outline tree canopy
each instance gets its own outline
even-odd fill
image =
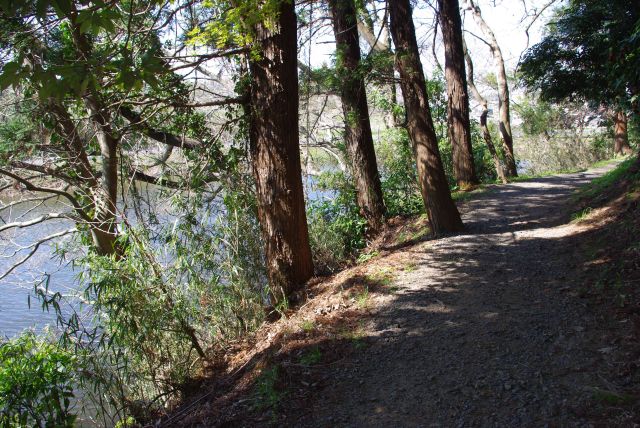
[[[566,99],[587,101],[596,104],[623,104],[635,103],[640,89],[640,9],[635,1],[624,0],[571,0],[568,4],[559,8],[555,16],[547,26],[547,33],[541,42],[529,49],[525,55],[520,68],[523,80],[529,88],[539,90],[542,98],[551,101],[558,101]]]

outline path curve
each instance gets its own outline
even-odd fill
[[[605,363],[602,325],[580,299],[569,293],[579,268],[575,254],[575,240],[567,239],[575,233],[577,226],[569,223],[570,197],[575,189],[614,167],[610,165],[582,173],[555,176],[491,188],[465,205],[463,216],[468,233],[426,242],[404,250],[418,269],[402,274],[389,304],[375,308],[366,331],[368,347],[349,361],[327,368],[326,379],[311,395],[307,413],[295,422],[289,421],[293,426],[460,426],[588,426],[593,419],[590,409],[595,391],[608,388],[608,382],[602,368]]]

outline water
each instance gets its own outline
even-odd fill
[[[68,262],[61,262],[60,258],[55,256],[56,247],[70,238],[70,234],[59,239],[42,243],[33,256],[27,261],[13,270],[9,275],[0,280],[0,334],[4,337],[12,337],[27,328],[40,330],[46,325],[55,323],[54,315],[43,311],[38,300],[35,296],[34,286],[39,284],[43,287],[48,277],[51,292],[59,292],[64,295],[75,289],[77,285],[76,274]],[[34,249],[30,246],[46,236],[73,228],[73,222],[65,219],[54,219],[30,227],[10,229],[0,233],[0,275],[2,275],[15,264],[23,259]],[[28,202],[2,211],[0,225],[14,221],[22,221],[35,218],[48,213],[69,211],[68,205],[56,198],[43,203]],[[27,196],[19,195],[12,199],[0,199],[0,208]]]
[[[69,239],[71,235],[44,243],[30,259],[0,281],[0,337],[13,337],[29,327],[39,332],[47,325],[55,325],[54,313],[43,312],[40,301],[35,297],[34,286],[48,280],[50,292],[59,292],[63,295],[72,295],[79,286],[77,279],[79,268],[73,268],[68,260],[62,262],[55,254],[55,249]],[[32,248],[25,248],[12,255],[18,246],[26,247],[44,237],[73,228],[74,224],[71,220],[57,219],[20,229],[11,229],[0,233],[0,276],[29,253]],[[0,211],[0,226],[6,222],[19,221],[36,218],[48,213],[70,212],[68,202],[54,197],[45,203],[26,202],[7,210]],[[305,192],[309,200],[315,200],[334,197],[333,192],[316,189],[314,177],[309,174],[304,181]],[[155,206],[163,220],[171,222],[176,218],[172,216],[166,202]],[[0,198],[0,209],[10,204],[34,196],[23,194],[10,198]],[[144,188],[144,195],[152,201],[158,195],[158,191],[150,186]],[[70,312],[74,301],[62,299]],[[135,220],[135,214],[128,209],[129,218]]]

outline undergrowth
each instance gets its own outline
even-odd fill
[[[637,157],[630,157],[621,163],[618,167],[595,179],[591,183],[584,187],[578,192],[577,197],[579,201],[585,201],[593,199],[598,199],[606,194],[611,188],[624,181],[633,182],[637,184],[640,180],[640,170],[633,165],[638,162]]]

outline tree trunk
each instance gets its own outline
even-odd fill
[[[95,213],[96,224],[92,229],[94,244],[99,254],[108,255],[120,253],[116,245],[117,231],[116,224],[118,177],[118,161],[117,148],[119,140],[114,135],[107,117],[105,117],[105,112],[95,95],[86,95],[85,100],[87,110],[95,126],[96,136],[100,149],[102,170],[101,185],[92,194],[96,206]]]
[[[313,269],[306,218],[301,171],[298,126],[297,28],[293,2],[281,1],[276,26],[259,24],[255,26],[256,40],[260,47],[260,57],[251,56],[250,69],[252,82],[251,93],[250,143],[253,173],[255,178],[258,215],[265,243],[266,263],[273,304],[281,303],[312,276]]]
[[[410,0],[395,0],[389,3],[391,31],[396,50],[396,66],[400,76],[402,93],[407,114],[407,128],[413,146],[421,192],[433,233],[461,231],[463,227],[459,213],[451,197],[439,150],[430,110],[423,71],[418,49],[410,4]]]
[[[467,81],[469,89],[478,103],[479,103],[482,109],[480,117],[480,124],[483,135],[483,138],[494,161],[494,165],[498,177],[504,185],[508,182],[506,175],[500,159],[493,143],[492,138],[487,125],[488,107],[488,102],[479,92],[475,84],[473,63],[466,47],[466,44],[463,37],[462,41],[464,54],[467,67]]]
[[[333,24],[337,50],[337,61],[336,68],[341,87],[341,99],[343,108],[346,137],[346,145],[356,189],[357,201],[361,214],[367,221],[370,231],[374,233],[380,230],[384,222],[384,214],[385,210],[373,142],[363,74],[360,68],[360,50],[356,17],[356,13],[353,0],[329,0],[329,5],[333,19]]]
[[[89,87],[83,97],[85,106],[95,130],[96,139],[100,148],[102,173],[99,186],[90,190],[95,208],[94,213],[95,224],[91,225],[91,230],[95,247],[98,253],[102,255],[120,254],[120,250],[117,246],[117,221],[118,159],[117,150],[120,138],[113,132],[111,125],[111,117],[94,87]],[[77,22],[77,12],[74,5],[74,10],[70,19],[71,23],[71,32],[76,50],[76,54],[79,61],[90,61],[91,55],[91,44],[84,33],[80,32],[80,26]]]
[[[440,22],[444,44],[445,54],[445,76],[448,97],[447,106],[448,138],[452,146],[453,164],[454,173],[459,187],[463,188],[469,185],[478,184],[478,180],[475,169],[471,140],[471,131],[469,117],[469,101],[465,71],[465,62],[463,49],[461,19],[458,0],[438,0],[440,15]]]
[[[503,56],[495,35],[482,16],[480,8],[474,2],[474,0],[467,0],[467,6],[472,12],[474,19],[487,39],[496,67],[496,75],[498,87],[499,111],[499,129],[502,139],[506,168],[506,172],[509,177],[517,177],[517,168],[514,155],[512,134],[510,122],[510,98],[507,78]]]
[[[615,140],[614,153],[617,155],[627,155],[632,153],[631,147],[629,146],[628,137],[628,126],[626,114],[621,110],[617,110],[614,115],[614,142]]]

